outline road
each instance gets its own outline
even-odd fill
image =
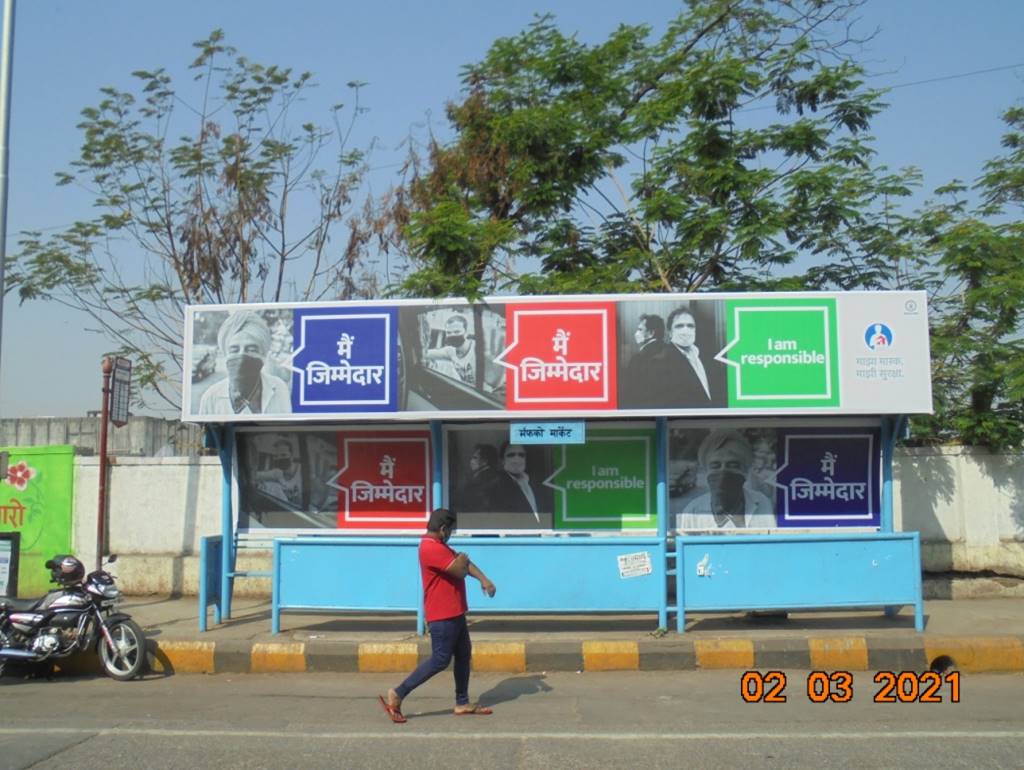
[[[949,682],[938,691],[943,703],[875,703],[873,697],[880,688],[870,672],[854,672],[849,701],[812,703],[806,695],[807,672],[786,672],[785,703],[745,703],[740,694],[740,671],[522,674],[475,674],[472,686],[481,701],[494,707],[494,716],[452,717],[450,672],[440,675],[409,697],[405,705],[408,724],[391,725],[375,698],[400,676],[359,674],[232,675],[152,677],[124,684],[101,678],[60,678],[53,681],[0,679],[0,768],[205,768],[351,768],[372,767],[593,768],[597,767],[698,768],[897,767],[901,768],[1020,767],[1024,764],[1023,676],[1013,674],[961,676],[959,703],[952,703]],[[757,695],[756,683],[748,681],[748,694]]]

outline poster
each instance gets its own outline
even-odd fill
[[[509,440],[509,423],[499,422],[484,426],[446,426],[445,433],[447,463],[446,478],[449,506],[457,512],[459,530],[504,530],[549,531],[554,527],[555,487],[549,482],[555,468],[555,447],[548,445],[531,446],[513,443]]]
[[[41,596],[50,589],[49,571],[42,565],[55,555],[71,553],[71,524],[73,497],[74,447],[65,445],[30,447],[0,447],[11,455],[6,476],[0,479],[0,532],[16,532],[20,534],[20,552],[18,572],[18,592],[21,597]]]
[[[670,526],[680,531],[777,530],[789,528],[876,527],[880,526],[880,435],[877,426],[763,427],[727,422],[695,428],[681,423],[670,424],[668,469]]]
[[[238,432],[238,527],[243,530],[272,529],[293,532],[325,530],[423,530],[431,509],[431,448],[429,431],[422,429],[367,429],[361,430],[242,430]]]
[[[611,428],[598,422],[587,428],[585,443],[560,445],[533,445],[510,442],[509,422],[490,425],[446,426],[445,436],[448,462],[446,482],[450,506],[458,512],[458,529],[477,531],[530,531],[653,530],[657,528],[656,478],[657,458],[653,425]]]
[[[503,419],[672,416],[912,414],[932,412],[926,296],[922,292],[776,293],[491,298],[480,302],[409,300],[267,305],[191,306],[186,309],[183,420],[199,422],[282,422],[340,418],[446,419]]]

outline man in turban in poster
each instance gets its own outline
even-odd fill
[[[271,344],[271,334],[268,325],[258,313],[248,310],[240,310],[232,313],[218,331],[218,346],[224,361],[227,376],[210,387],[201,397],[198,414],[208,415],[287,414],[291,412],[290,394],[288,386],[284,381],[264,370]]]
[[[750,485],[750,471],[753,460],[753,450],[745,437],[735,430],[715,429],[703,440],[698,450],[698,463],[707,485],[708,492],[698,496],[685,505],[680,513],[678,525],[680,529],[771,529],[777,526],[772,501]]]

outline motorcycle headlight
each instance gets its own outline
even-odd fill
[[[102,587],[102,594],[103,598],[108,599],[112,599],[116,598],[120,596],[120,592],[118,588],[114,585],[110,585]]]

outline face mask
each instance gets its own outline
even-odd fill
[[[291,460],[284,458],[279,459],[275,459],[273,463],[274,467],[278,468],[282,470],[288,470],[291,466]]]
[[[743,499],[743,486],[746,480],[745,475],[729,470],[724,470],[707,473],[708,488],[724,503],[737,502]]]
[[[254,383],[258,377],[263,366],[263,360],[259,358],[243,354],[228,356],[225,363],[229,376],[232,380],[249,383]]]
[[[465,336],[463,335],[450,334],[445,336],[445,344],[455,347],[460,347],[465,341]]]

